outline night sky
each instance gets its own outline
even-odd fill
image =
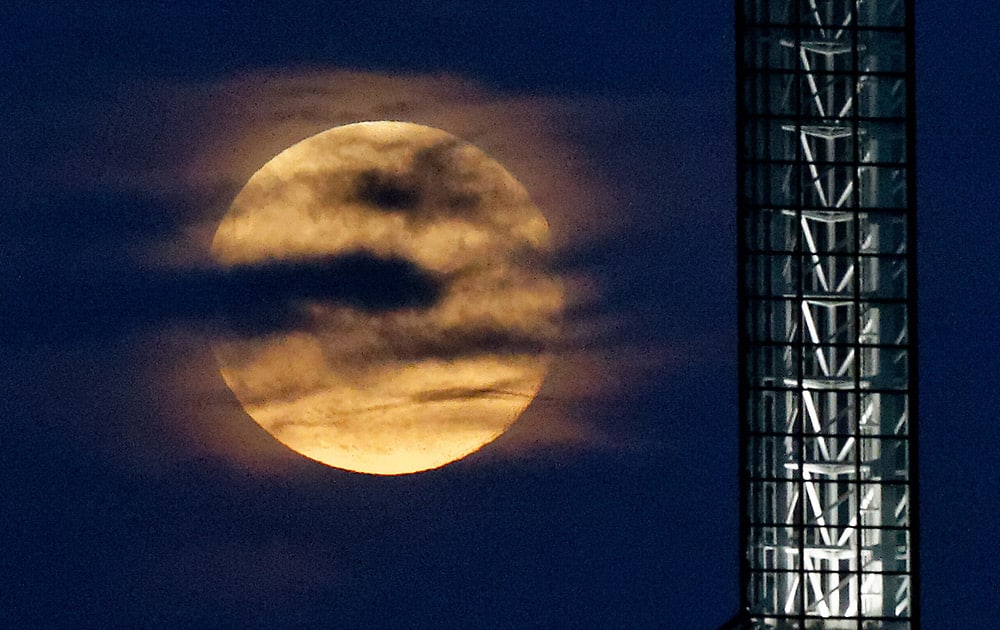
[[[0,624],[6,627],[378,627],[715,628],[737,611],[738,563],[733,13],[730,2],[586,3],[411,2],[308,2],[266,8],[234,2],[45,2],[3,9],[0,19],[4,124],[0,130],[0,350],[2,497]],[[481,147],[518,177],[550,220],[558,270],[579,298],[566,317],[566,339],[539,398],[508,434],[469,457],[439,470],[401,477],[375,477],[332,469],[291,454],[259,429],[226,390],[206,348],[222,311],[260,323],[260,314],[202,267],[206,239],[245,180],[279,150],[330,125],[387,117],[440,127]],[[1000,516],[1000,383],[996,209],[1000,206],[997,39],[1000,9],[993,0],[918,5],[917,24],[921,560],[924,628],[984,628],[1000,617],[1000,548],[994,523]],[[389,278],[378,286],[403,285],[390,263],[336,262],[329,273]],[[392,309],[398,298],[349,281],[343,291]]]

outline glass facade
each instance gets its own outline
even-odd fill
[[[916,604],[915,439],[916,391],[912,51],[912,0],[737,0],[738,126],[741,332],[741,446],[743,626],[752,628],[916,630],[919,624]]]

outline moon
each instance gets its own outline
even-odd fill
[[[441,290],[430,302],[373,309],[343,300],[304,296],[295,303],[300,316],[291,323],[253,334],[226,334],[211,342],[223,378],[249,416],[277,440],[302,455],[332,467],[368,474],[395,475],[435,469],[468,455],[500,436],[532,402],[545,376],[563,308],[563,285],[548,263],[549,229],[543,214],[512,175],[478,148],[441,130],[410,123],[381,121],[351,124],[327,130],[289,147],[258,170],[240,191],[221,220],[211,245],[212,258],[224,269],[287,264],[332,257],[363,255],[373,260],[402,261],[438,280]],[[384,278],[351,278],[377,294]]]

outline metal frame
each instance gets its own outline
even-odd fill
[[[812,628],[911,630],[918,628],[916,548],[916,291],[912,0],[737,0],[738,153],[741,455],[742,625],[749,628],[801,629]]]

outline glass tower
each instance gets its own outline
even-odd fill
[[[916,365],[915,330],[913,48],[912,0],[737,0],[738,188],[740,335],[742,606],[735,628],[916,630],[918,626],[916,555]]]

